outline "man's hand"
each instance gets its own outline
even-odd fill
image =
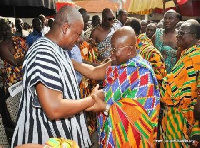
[[[92,90],[91,95],[94,99],[94,95],[95,96],[103,101],[104,101],[105,97],[104,93],[102,89],[99,89],[99,84],[97,84],[97,86]]]
[[[106,103],[104,101],[105,97],[104,93],[102,89],[99,90],[99,85],[97,85],[92,91],[91,95],[94,100],[95,100],[95,104],[92,106],[86,109],[86,111],[100,112],[105,110],[106,108]]]

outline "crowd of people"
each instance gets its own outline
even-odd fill
[[[78,9],[72,6],[64,6],[56,13],[55,17],[48,20],[42,14],[32,20],[32,25],[23,23],[22,19],[16,18],[14,25],[5,19],[0,19],[0,93],[0,147],[16,147],[21,148],[30,147],[73,147],[88,148],[92,146],[91,136],[97,131],[98,135],[98,147],[104,148],[117,147],[124,147],[128,148],[135,147],[141,148],[160,147],[174,148],[191,147],[200,147],[200,74],[200,23],[194,19],[182,21],[180,14],[171,9],[165,12],[163,19],[157,22],[142,20],[128,16],[127,12],[122,9],[118,11],[116,17],[111,9],[105,8],[102,12],[102,17],[95,15],[90,19],[89,13],[83,8]]]

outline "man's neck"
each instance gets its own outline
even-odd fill
[[[107,26],[103,24],[101,25],[104,30],[110,30],[111,27],[109,26]]]
[[[175,33],[176,32],[175,28],[171,28],[169,29],[165,29],[165,34],[170,33]]]

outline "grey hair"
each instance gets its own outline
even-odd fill
[[[61,25],[67,22],[70,25],[74,23],[76,21],[83,21],[82,16],[80,13],[75,7],[71,6],[64,6],[59,10],[60,11],[56,13],[58,14],[56,14],[54,23],[57,24]]]

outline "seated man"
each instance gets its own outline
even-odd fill
[[[98,118],[98,131],[99,137],[100,147],[153,147],[154,145],[153,141],[156,139],[157,133],[158,116],[159,110],[160,98],[158,84],[154,73],[152,68],[149,63],[145,60],[139,55],[137,53],[135,45],[136,43],[136,38],[134,30],[130,27],[126,26],[119,29],[113,34],[111,41],[113,49],[112,54],[112,67],[109,62],[103,65],[95,67],[84,64],[80,64],[74,61],[73,62],[75,69],[88,77],[92,79],[105,79],[105,85],[104,89],[105,97],[105,103],[99,103],[103,105],[94,105],[87,110],[100,111],[101,112]]]

